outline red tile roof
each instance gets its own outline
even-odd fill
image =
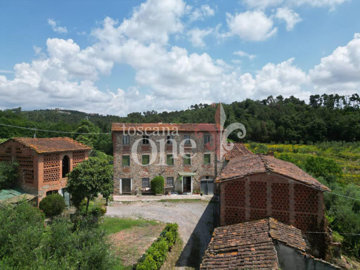
[[[199,131],[198,132],[204,131],[211,132],[217,131],[216,124],[206,123],[189,123],[185,124],[167,123],[112,123],[112,131],[129,131],[129,130],[133,131],[137,130],[145,131],[145,130],[150,132],[155,131],[161,131],[159,132],[166,131],[164,132],[171,131],[175,131],[184,132],[188,131],[193,132]]]
[[[257,155],[252,154],[248,155],[241,155],[231,159],[220,175],[217,179],[217,182],[227,181],[228,180],[238,178],[242,178],[246,176],[261,173],[271,172],[279,174],[288,177],[305,184],[319,189],[323,191],[330,191],[330,189],[292,163],[277,159],[273,156]]]
[[[245,155],[249,155],[254,154],[249,150],[248,150],[244,144],[240,143],[234,143],[234,145],[233,149],[227,152],[224,156],[226,160],[229,160],[238,156]]]
[[[48,153],[59,152],[74,151],[87,150],[91,150],[91,148],[85,145],[70,138],[66,137],[44,138],[31,138],[19,137],[17,138],[12,138],[12,140],[16,141],[34,150],[38,153]]]
[[[278,269],[279,265],[274,240],[278,241],[301,252],[305,252],[307,248],[306,242],[302,236],[301,230],[289,225],[286,225],[272,218],[246,222],[228,226],[219,227],[214,230],[213,236],[205,253],[200,269]]]

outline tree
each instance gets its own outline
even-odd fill
[[[90,200],[94,199],[98,194],[102,194],[106,198],[108,198],[112,192],[113,184],[112,177],[113,169],[111,164],[107,160],[96,157],[90,157],[89,159],[81,163],[69,174],[67,188],[72,197],[73,202],[78,209],[82,200],[86,199],[86,213],[87,215]]]
[[[0,162],[0,189],[13,188],[15,185],[18,178],[18,164],[16,163],[4,162]]]
[[[64,198],[59,194],[52,194],[48,196],[47,196],[40,202],[39,207],[45,214],[48,217],[52,217],[58,215],[60,215],[65,208],[66,205],[65,204]]]

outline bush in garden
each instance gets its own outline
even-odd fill
[[[45,214],[48,217],[52,217],[61,214],[63,210],[64,210],[66,205],[65,204],[64,198],[59,194],[52,194],[47,196],[42,200],[41,201],[39,207]]]
[[[158,239],[150,246],[146,252],[142,257],[137,265],[136,270],[153,269],[157,270],[161,268],[166,259],[168,253],[174,245],[178,239],[178,224],[167,224],[163,231],[161,233]]]
[[[164,181],[165,181],[163,176],[155,176],[151,181],[151,190],[156,194],[164,194]]]

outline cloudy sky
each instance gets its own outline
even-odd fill
[[[0,109],[19,107],[26,109],[65,108],[97,113],[122,115],[136,111],[155,110],[159,111],[182,109],[196,103],[227,102],[240,101],[246,98],[261,99],[271,95],[295,96],[306,99],[313,93],[338,93],[343,94],[360,93],[360,0],[197,0],[190,1],[180,0],[80,0],[49,1],[45,0],[0,0]]]

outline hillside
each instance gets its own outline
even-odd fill
[[[310,144],[314,142],[331,141],[345,141],[349,142],[360,141],[360,98],[358,94],[350,96],[329,95],[311,96],[308,103],[295,97],[285,98],[279,96],[275,98],[271,96],[264,100],[246,100],[229,104],[223,104],[227,117],[225,126],[235,122],[243,123],[247,130],[246,141],[254,141],[268,143],[272,142],[281,143],[291,143]],[[82,120],[86,119],[93,123],[102,132],[110,132],[112,122],[149,122],[196,123],[203,122],[210,123],[215,122],[215,117],[216,106],[205,104],[192,105],[186,110],[159,113],[155,111],[139,112],[131,113],[124,117],[109,115],[92,114],[68,110],[49,110],[23,111],[19,108],[10,110],[0,111],[0,124],[7,124],[40,129],[74,132],[80,124]],[[6,138],[14,136],[33,136],[35,131],[1,126],[0,131],[0,138]],[[37,131],[36,136],[41,137],[58,136],[62,133]],[[236,136],[231,138],[236,140]]]

